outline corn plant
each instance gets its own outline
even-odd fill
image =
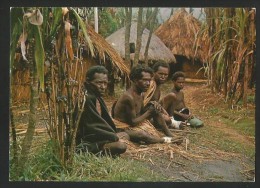
[[[241,98],[243,96],[244,105],[246,105],[247,91],[249,84],[252,79],[249,75],[252,75],[253,69],[255,62],[254,54],[255,50],[255,12],[253,9],[245,8],[206,8],[205,11],[207,19],[207,29],[210,39],[210,51],[208,55],[208,65],[211,88],[213,92],[223,92],[226,97],[226,100],[231,107],[238,102]],[[244,34],[249,32],[249,35]],[[252,64],[248,65],[250,61]]]
[[[22,165],[27,161],[37,121],[36,114],[36,107],[38,103],[39,92],[44,92],[46,95],[46,101],[48,105],[48,122],[46,126],[51,140],[57,143],[59,147],[54,151],[58,156],[64,166],[71,164],[75,147],[75,139],[78,121],[84,104],[84,94],[82,90],[83,78],[82,46],[77,44],[86,44],[91,55],[95,55],[93,45],[87,33],[86,26],[82,19],[73,8],[63,8],[59,7],[51,8],[44,8],[28,7],[26,8],[16,8],[11,10],[12,23],[11,28],[12,38],[10,46],[10,57],[11,69],[13,64],[15,51],[17,47],[21,48],[21,52],[24,59],[30,63],[31,77],[31,91],[29,123],[25,137],[23,142],[21,155],[19,158],[19,169],[23,169]],[[76,108],[79,112],[75,118],[73,118],[73,112]],[[13,131],[13,141],[15,141],[15,131]],[[15,129],[15,125],[11,124]]]

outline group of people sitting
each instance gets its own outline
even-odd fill
[[[89,69],[86,74],[85,89],[86,100],[83,112],[80,120],[76,138],[76,143],[79,150],[90,152],[95,154],[99,153],[103,154],[108,153],[114,156],[120,155],[126,151],[127,147],[125,143],[120,141],[120,139],[126,139],[134,142],[146,144],[163,143],[172,143],[174,139],[174,135],[171,130],[173,128],[178,129],[182,129],[186,126],[197,127],[203,126],[203,122],[197,118],[194,117],[186,106],[184,100],[184,95],[182,90],[184,86],[185,76],[183,72],[177,72],[172,76],[173,86],[172,91],[161,98],[161,85],[167,81],[170,69],[168,64],[163,62],[156,62],[152,68],[140,65],[133,67],[130,73],[131,86],[120,97],[113,105],[111,111],[109,111],[102,97],[105,93],[108,82],[108,72],[104,66],[94,66]],[[117,126],[118,122],[124,124],[123,128]],[[164,136],[160,136],[158,130],[162,132]]]

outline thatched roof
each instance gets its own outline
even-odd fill
[[[179,10],[174,14],[165,22],[156,29],[155,33],[173,53],[175,55],[180,55],[185,56],[189,59],[196,59],[205,62],[207,52],[208,48],[206,44],[207,36],[199,37],[200,35],[198,33],[201,27],[201,23],[194,17],[190,14],[186,12],[184,8]],[[197,45],[197,50],[195,47],[195,42]]]
[[[171,52],[165,45],[156,35],[152,34],[152,39],[151,37],[150,45],[148,51],[148,60],[152,60],[154,61],[158,60],[162,60],[169,63],[172,62],[176,62],[176,60],[174,56]],[[125,27],[123,27],[112,34],[108,37],[106,39],[117,51],[123,59],[125,56]],[[139,60],[144,61],[144,55],[145,49],[149,34],[150,31],[148,29],[144,29],[142,37],[142,42]],[[130,43],[136,43],[137,33],[137,23],[133,23],[131,26],[130,37]],[[131,54],[130,57],[133,61],[134,57],[134,54]]]
[[[87,26],[87,31],[93,44],[94,48],[95,55],[98,55],[99,58],[103,60],[102,61],[106,63],[108,58],[111,61],[115,68],[119,70],[121,73],[129,75],[130,71],[128,67],[124,64],[124,61],[117,52],[102,36],[95,32],[93,28],[89,26],[88,28]]]

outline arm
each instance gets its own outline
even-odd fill
[[[179,112],[180,108],[179,110],[175,110],[174,113],[175,114],[180,116],[184,119],[187,120],[193,117],[191,113],[187,114],[181,113]],[[180,96],[180,100],[179,98],[181,106],[179,107],[184,108],[186,108],[184,97],[184,94],[181,90]]]
[[[132,98],[128,96],[129,97],[126,97],[123,103],[124,103],[126,111],[125,112],[128,124],[132,125],[130,126],[135,126],[142,122],[142,121],[146,119],[151,115],[154,110],[155,109],[150,108],[141,115],[139,116],[135,115],[137,114],[135,106],[135,104]]]
[[[174,114],[177,115],[181,116],[183,119],[187,120],[191,118],[189,114],[184,114],[179,112],[175,110],[174,109]]]
[[[168,116],[173,116],[176,105],[177,97],[176,99],[176,94],[172,93],[169,93],[160,100],[160,103],[163,108],[167,112]]]
[[[160,113],[165,121],[168,122],[172,121],[171,120],[171,119],[168,113],[164,108],[160,102],[152,101],[149,102],[154,106],[154,107],[157,113]]]

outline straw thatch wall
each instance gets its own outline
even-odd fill
[[[24,66],[22,65],[26,66],[26,63],[20,58],[16,60],[15,64],[17,64],[16,68],[14,69],[12,73],[11,84],[11,92],[12,101],[13,103],[22,102],[29,102],[30,96],[30,73],[28,68],[21,67]],[[85,73],[88,69],[90,67],[97,64],[95,60],[88,57],[85,58],[83,58],[83,60],[79,67],[78,65],[76,71],[75,69],[76,65],[72,65],[71,68],[72,77],[76,80],[80,79],[84,81],[85,77],[78,77],[80,76],[77,72],[82,69]],[[40,96],[42,100],[45,100],[45,94],[41,92]],[[48,69],[46,64],[44,68],[45,70],[45,74],[47,69]]]
[[[191,15],[192,14],[187,13],[185,9],[180,9],[174,14],[165,22],[156,29],[155,33],[164,43],[172,52],[175,55],[181,55],[186,57],[189,59],[193,59],[198,60],[205,63],[207,57],[208,47],[207,40],[208,42],[208,37],[204,35],[202,37],[199,33],[201,28],[201,22]]]
[[[203,67],[203,63],[206,63],[209,46],[208,45],[208,36],[200,34],[201,30],[201,24],[199,20],[198,20],[190,14],[185,11],[185,9],[180,9],[174,14],[165,22],[156,29],[155,33],[164,43],[172,52],[175,56],[177,63],[176,65],[173,65],[174,69],[180,70],[185,72],[188,77],[193,78],[204,78],[204,72],[200,70],[199,74],[196,74],[199,69]]]
[[[13,74],[11,86],[12,101],[13,103],[18,102],[27,102],[30,97],[30,79],[29,70],[19,71],[20,70],[16,71]]]
[[[161,60],[169,63],[173,62],[172,63],[176,62],[174,55],[171,52],[165,45],[156,35],[152,34],[152,39],[151,37],[150,45],[148,51],[148,61],[156,61]],[[120,55],[123,58],[125,58],[125,27],[123,27],[112,34],[108,37],[106,39]],[[140,54],[139,59],[140,61],[144,61],[144,57],[145,49],[150,31],[148,29],[144,29],[142,37],[142,42]],[[130,37],[130,43],[136,43],[137,33],[137,23],[133,23],[131,26]],[[134,53],[130,55],[131,60],[134,60]]]
[[[75,80],[81,79],[85,79],[85,77],[81,77],[79,78],[77,74],[77,70],[82,69],[85,73],[88,69],[88,68],[94,65],[101,64],[109,69],[110,76],[124,76],[122,75],[128,76],[130,71],[128,67],[124,63],[124,61],[111,45],[100,35],[95,32],[92,28],[88,27],[87,30],[94,47],[95,56],[93,58],[90,54],[88,50],[88,46],[85,46],[83,53],[83,60],[80,66],[71,66],[72,76],[74,75]],[[30,95],[30,79],[29,72],[28,68],[25,68],[26,65],[21,58],[20,54],[16,54],[15,64],[15,68],[12,75],[12,81],[11,85],[12,99],[13,102],[28,102]],[[83,40],[82,45],[84,45],[84,41]]]

